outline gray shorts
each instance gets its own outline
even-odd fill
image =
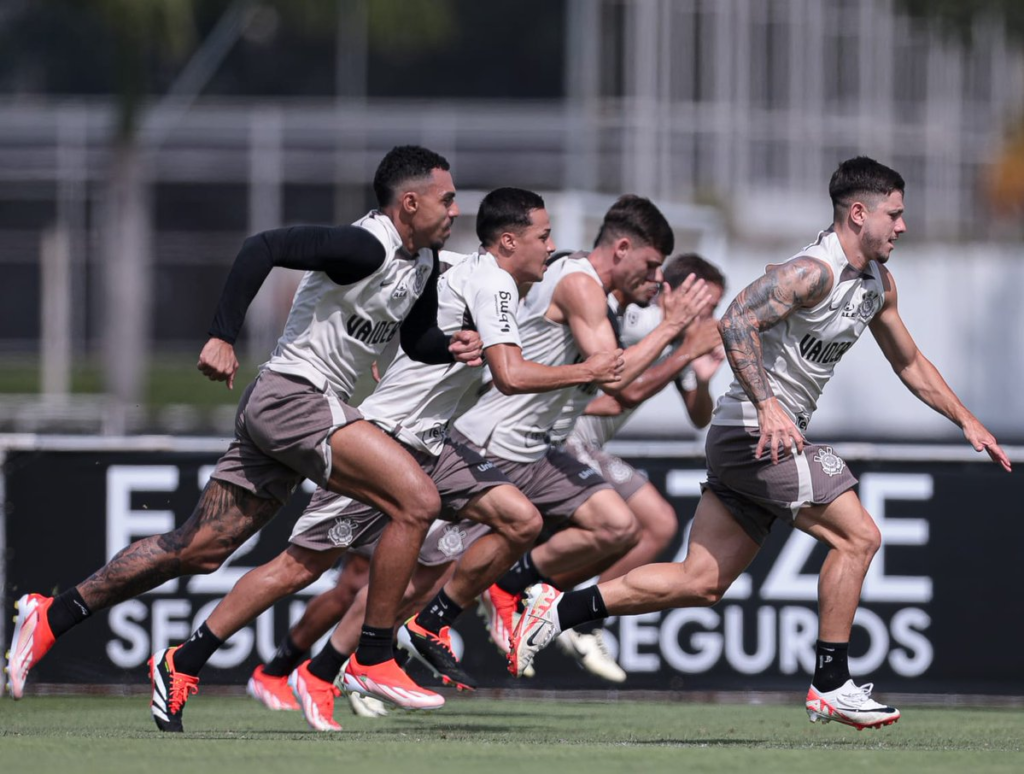
[[[377,541],[387,522],[387,517],[372,507],[344,496],[319,488],[293,529],[289,542],[315,550],[328,550],[371,545]],[[441,499],[441,519],[448,522],[459,521],[459,512],[479,493],[493,487],[511,483],[502,472],[472,450],[447,438],[438,457],[405,446],[435,484]]]
[[[559,523],[569,520],[578,508],[598,491],[612,488],[596,470],[576,458],[562,448],[551,447],[544,458],[535,462],[526,463],[510,461],[491,455],[485,455],[533,504],[541,513],[546,523]],[[482,454],[482,450],[457,431],[452,436],[459,442]]]
[[[628,463],[620,458],[605,451],[600,447],[584,443],[574,436],[570,435],[565,444],[565,448],[575,457],[599,472],[622,498],[627,501],[649,481],[644,473],[635,469]]]
[[[829,446],[806,444],[801,455],[788,454],[773,465],[769,452],[764,452],[760,460],[754,458],[758,437],[757,431],[742,427],[710,425],[706,441],[708,480],[704,487],[710,489],[723,503],[741,526],[758,544],[762,544],[775,520],[780,519],[791,525],[799,511],[805,507],[830,503],[858,482],[841,458]]]
[[[431,525],[418,556],[418,564],[425,566],[438,566],[457,560],[475,541],[492,530],[488,525],[464,519],[454,523],[438,519]],[[362,545],[352,550],[353,553],[370,558],[375,550],[379,541],[379,534],[378,539],[367,545]]]
[[[218,461],[212,477],[238,486],[262,498],[286,502],[297,485],[306,477],[324,487],[330,475],[332,460],[329,438],[334,431],[362,418],[358,411],[345,403],[331,390],[321,391],[302,378],[263,370],[242,394],[236,415],[235,436],[227,451]]]

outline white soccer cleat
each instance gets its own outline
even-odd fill
[[[851,679],[837,689],[827,692],[818,691],[812,684],[807,694],[806,709],[811,722],[826,722],[834,721],[855,727],[859,730],[866,728],[878,728],[895,723],[902,716],[898,709],[880,704],[869,698],[874,687],[871,682],[858,687]]]
[[[364,696],[354,693],[347,693],[346,697],[353,713],[357,716],[368,718],[375,718],[388,716],[389,712],[385,704],[378,699],[368,696]]]
[[[537,653],[553,641],[561,632],[557,611],[557,605],[563,594],[552,586],[543,583],[528,587],[524,597],[525,608],[518,620],[512,634],[508,659],[509,672],[515,676],[523,676],[525,671],[530,667]]]
[[[611,655],[604,634],[604,630],[600,628],[590,633],[580,633],[571,629],[561,633],[557,639],[558,646],[563,652],[577,660],[581,667],[593,674],[611,682],[620,683],[626,681],[627,675]]]

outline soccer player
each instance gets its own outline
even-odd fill
[[[835,222],[815,242],[746,287],[729,306],[719,325],[735,380],[719,400],[707,439],[708,480],[694,518],[686,560],[678,564],[650,564],[606,583],[564,595],[542,583],[528,590],[526,608],[513,635],[510,670],[520,675],[541,649],[563,630],[588,620],[716,603],[756,555],[773,522],[779,519],[823,542],[829,550],[819,575],[819,631],[815,670],[805,703],[810,720],[838,721],[858,728],[887,726],[900,718],[899,710],[871,699],[872,684],[856,685],[850,677],[847,657],[850,634],[865,575],[882,537],[853,490],[856,480],[832,447],[809,442],[804,435],[822,391],[842,356],[868,328],[897,375],[914,395],[961,427],[968,443],[1010,472],[1011,463],[990,432],[966,409],[931,362],[921,353],[899,315],[896,282],[886,266],[898,238],[904,231],[904,181],[897,172],[867,157],[842,161],[828,184]]]
[[[664,282],[672,289],[680,285],[691,274],[705,281],[712,299],[708,307],[660,357],[657,362],[616,395],[601,394],[594,398],[574,424],[565,446],[573,455],[598,470],[628,504],[642,529],[639,541],[630,551],[605,570],[596,565],[550,579],[553,586],[566,590],[597,575],[600,583],[655,560],[678,532],[679,522],[674,509],[640,471],[603,448],[622,427],[637,407],[673,382],[681,397],[692,425],[701,429],[710,422],[713,406],[708,383],[726,358],[713,314],[725,291],[725,278],[719,269],[696,253],[685,253],[669,260],[664,270]],[[596,620],[565,631],[558,637],[558,646],[589,672],[613,682],[625,682],[626,674],[613,657],[606,642],[602,623]],[[627,347],[641,340],[663,317],[660,295],[645,305],[633,304],[626,306],[617,292],[609,294],[609,308],[619,316],[620,343]]]
[[[458,209],[448,162],[442,156],[415,145],[392,149],[379,164],[373,183],[379,207],[351,226],[284,228],[248,237],[230,271],[198,368],[206,375],[232,386],[238,366],[233,347],[249,304],[274,266],[305,270],[282,336],[272,356],[240,398],[235,439],[220,460],[191,518],[175,531],[134,542],[84,582],[54,598],[32,593],[20,598],[9,666],[11,693],[20,699],[29,671],[61,635],[93,613],[141,594],[174,577],[215,571],[230,554],[274,516],[302,478],[373,505],[390,516],[371,569],[370,610],[359,648],[359,665],[375,681],[408,680],[392,659],[391,627],[425,533],[441,507],[436,489],[410,454],[346,403],[359,375],[368,373],[379,352],[397,334],[410,356],[433,362],[480,362],[479,336],[463,330],[450,338],[436,327],[436,254],[450,234]],[[197,688],[194,662],[176,660],[175,648],[159,652],[151,665],[158,724],[162,730],[180,731],[182,703]],[[206,649],[215,650],[221,640],[204,629],[199,633]]]
[[[510,478],[540,510],[549,529],[559,529],[548,541],[527,553],[493,586],[478,589],[489,612],[490,635],[499,646],[507,642],[518,593],[543,578],[604,562],[606,568],[635,545],[641,532],[627,504],[596,471],[561,448],[568,429],[558,436],[567,409],[581,413],[585,406],[578,390],[565,389],[544,394],[507,396],[492,389],[454,423],[457,437],[481,452]],[[614,345],[616,335],[608,316],[607,293],[618,292],[624,303],[649,299],[653,283],[661,281],[661,266],[674,244],[671,228],[658,208],[647,199],[631,195],[621,197],[606,213],[592,251],[563,257],[551,263],[543,280],[532,288],[518,314],[525,357],[552,365],[571,362]],[[603,388],[614,396],[645,371],[661,353],[712,301],[705,282],[689,276],[679,288],[664,290],[664,317],[644,339],[625,350],[626,368],[621,380]],[[596,387],[584,395],[592,398]]]
[[[399,443],[427,474],[430,488],[441,495],[441,514],[448,519],[468,519],[492,527],[462,556],[463,584],[488,585],[532,544],[542,526],[539,512],[491,463],[449,439],[445,428],[460,402],[480,384],[481,370],[462,364],[426,364],[398,355],[360,411],[368,421]],[[516,393],[616,381],[625,365],[616,344],[580,362],[553,368],[523,360],[515,314],[521,288],[543,277],[548,256],[554,251],[550,222],[541,197],[523,189],[503,188],[492,192],[482,201],[476,224],[482,248],[443,274],[438,282],[438,323],[447,335],[469,328],[479,331],[485,361],[499,390]],[[189,641],[175,650],[175,660],[187,663],[194,677],[214,652],[207,639],[212,632],[219,644],[278,600],[314,582],[346,549],[376,541],[389,516],[374,503],[340,497],[320,488],[294,528],[289,547],[276,558],[244,575]],[[382,682],[364,668],[361,648],[349,658],[328,646],[307,666],[300,666],[294,681],[295,694],[315,729],[336,730],[332,721],[335,677],[345,661],[344,688],[407,708],[434,708],[444,703],[440,696],[393,676]],[[436,604],[405,625],[419,659],[444,672],[460,687],[474,688],[473,680],[459,670],[447,637],[447,625],[477,593],[465,594],[456,582],[439,592]],[[397,603],[385,624],[389,647],[398,612]],[[366,620],[375,614],[372,569]],[[381,541],[374,552],[374,565],[385,547]],[[155,718],[162,707],[153,704]]]

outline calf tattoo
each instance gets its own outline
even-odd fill
[[[133,598],[179,576],[214,570],[243,543],[272,519],[281,506],[278,502],[257,497],[235,485],[211,478],[195,509],[185,524],[171,532],[138,540],[120,551],[103,567],[77,587],[92,612]]]

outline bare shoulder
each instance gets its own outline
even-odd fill
[[[779,271],[786,272],[779,281],[785,282],[790,286],[795,296],[805,305],[815,305],[825,298],[832,288],[834,279],[831,267],[823,261],[807,255],[802,255],[795,258],[779,267]]]
[[[552,321],[561,324],[566,324],[572,319],[585,319],[606,315],[607,297],[602,286],[591,276],[583,272],[573,272],[560,279],[552,295],[551,305],[546,315]]]

